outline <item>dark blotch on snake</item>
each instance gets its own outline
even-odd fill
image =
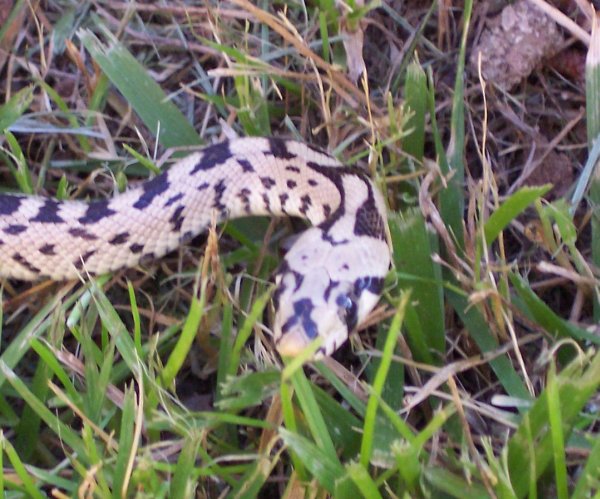
[[[26,260],[23,256],[18,253],[14,253],[12,256],[12,259],[19,264],[24,267],[28,270],[34,273],[39,273],[41,269],[39,269]]]
[[[289,152],[286,141],[278,138],[271,137],[267,139],[269,143],[269,151],[275,158],[282,159],[286,159],[286,160],[295,158],[297,155]]]
[[[266,189],[268,190],[269,189],[276,185],[276,184],[275,180],[270,177],[260,177],[261,182],[265,188]]]
[[[225,141],[221,143],[209,146],[203,150],[199,161],[189,174],[193,175],[199,171],[205,171],[213,168],[216,166],[225,162],[232,157],[229,145],[229,142]]]
[[[181,205],[176,208],[168,222],[171,223],[174,232],[178,232],[181,228],[185,218],[182,213],[185,207]]]
[[[354,228],[354,234],[361,236],[362,235],[375,238],[382,240],[386,240],[385,231],[385,224],[376,206],[371,186],[367,184],[369,194],[367,199],[358,209],[356,213],[356,218]]]
[[[66,223],[58,214],[60,204],[57,200],[53,199],[45,199],[44,204],[40,207],[38,212],[36,216],[29,221],[33,222],[46,223],[59,224]]]
[[[130,236],[130,232],[123,232],[118,234],[110,240],[109,239],[109,244],[114,245],[121,245],[127,242]]]
[[[134,254],[136,254],[141,253],[144,247],[144,245],[142,244],[134,243],[129,246],[130,251]]]
[[[55,244],[45,244],[39,248],[38,251],[43,254],[46,255],[51,256],[56,254],[55,249]]]
[[[213,208],[218,209],[222,213],[226,212],[226,206],[223,204],[222,199],[224,193],[226,189],[225,179],[220,179],[213,187],[215,194],[213,204]]]
[[[183,198],[183,194],[181,192],[177,194],[173,196],[172,196],[165,202],[164,207],[166,207],[170,206],[176,202]]]
[[[8,226],[3,229],[3,232],[10,235],[17,235],[27,230],[27,226],[19,224],[13,224]]]
[[[359,297],[365,289],[366,290],[376,295],[380,295],[383,290],[384,284],[384,278],[378,277],[367,276],[356,279],[354,283],[354,294]]]
[[[242,171],[245,173],[251,173],[255,171],[253,166],[252,165],[248,160],[242,159],[238,159],[237,161],[240,166],[242,167]]]
[[[81,270],[88,259],[96,253],[96,250],[92,249],[94,250],[90,250],[83,254],[73,262],[73,264],[77,270]]]
[[[108,207],[109,203],[109,200],[102,200],[96,201],[90,203],[87,208],[86,214],[82,217],[77,220],[82,224],[92,224],[96,223],[105,218],[114,215],[116,212]]]
[[[301,213],[305,215],[312,204],[312,203],[311,199],[309,195],[304,195],[306,196],[301,197],[300,202],[301,200],[301,206],[299,210],[300,212]]]
[[[17,212],[20,206],[21,202],[26,196],[12,195],[0,195],[0,215],[11,215],[16,212]]]
[[[97,240],[98,238],[97,236],[91,233],[86,231],[85,229],[74,227],[76,228],[69,228],[68,233],[74,237],[76,237],[89,241]]]
[[[143,210],[152,204],[153,200],[158,196],[168,190],[170,184],[168,180],[168,173],[166,172],[142,184],[141,188],[143,193],[133,205],[133,207],[139,210]]]
[[[289,332],[292,327],[298,323],[300,323],[308,338],[312,340],[318,336],[318,332],[317,325],[311,317],[311,313],[314,308],[314,306],[311,300],[307,298],[303,298],[294,303],[294,315],[287,320],[282,327],[282,334]]]

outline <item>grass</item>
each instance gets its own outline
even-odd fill
[[[94,9],[76,2],[51,2],[35,9],[16,1],[0,41],[12,50],[2,69],[0,158],[3,190],[68,197],[106,197],[154,171],[164,153],[183,155],[186,147],[217,140],[224,135],[286,135],[327,148],[348,163],[368,169],[387,197],[394,266],[387,278],[382,302],[359,334],[331,360],[279,359],[269,336],[272,288],[269,279],[280,260],[278,248],[296,225],[284,220],[254,219],[230,222],[156,263],[79,283],[3,283],[0,347],[0,494],[4,497],[512,497],[596,497],[600,492],[599,386],[597,257],[590,247],[597,240],[595,207],[585,202],[594,162],[593,138],[580,147],[576,127],[557,151],[576,164],[589,164],[572,179],[574,197],[556,195],[543,183],[510,190],[515,168],[527,158],[532,140],[523,129],[555,134],[578,108],[560,97],[573,86],[551,72],[535,73],[515,96],[502,95],[502,107],[486,98],[476,73],[463,70],[470,42],[471,1],[460,11],[444,12],[444,6],[401,14],[388,5],[323,2],[269,5],[238,0],[217,7],[211,5],[98,3]],[[357,84],[349,80],[345,68],[359,66],[365,55],[363,79]],[[365,43],[362,51],[342,42],[363,32]],[[517,109],[521,127],[515,127],[503,105]],[[455,17],[453,27],[443,24],[444,13]]]

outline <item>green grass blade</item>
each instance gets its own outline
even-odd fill
[[[560,393],[556,381],[556,371],[555,364],[552,363],[549,374],[546,389],[546,395],[548,416],[551,436],[557,498],[562,499],[568,498],[567,474],[565,452],[565,437],[562,426]]]
[[[165,147],[187,146],[202,144],[193,127],[175,105],[168,99],[159,85],[149,76],[147,72],[123,45],[107,30],[102,30],[108,41],[105,45],[89,30],[79,30],[78,35],[83,44],[110,80],[132,106],[151,132],[155,134],[161,144]]]
[[[500,205],[490,216],[484,226],[485,243],[490,246],[505,228],[530,205],[547,193],[551,189],[551,185],[536,187],[526,187],[522,188],[513,194]]]
[[[295,452],[304,465],[317,480],[329,493],[335,492],[336,482],[345,476],[346,471],[337,458],[333,457],[321,448],[313,443],[305,437],[280,427],[279,432],[285,444]]]
[[[117,458],[114,468],[114,474],[112,486],[112,497],[116,499],[127,496],[127,489],[128,475],[131,471],[129,465],[133,458],[132,454],[136,447],[135,434],[136,408],[136,392],[131,386],[125,390],[124,395],[119,436],[119,442]]]
[[[0,360],[0,372],[9,382],[25,403],[27,403],[35,412],[56,435],[59,435],[63,442],[80,455],[80,459],[86,456],[85,448],[79,436],[67,425],[58,420],[53,412],[46,407],[45,403],[37,398],[29,389],[25,384],[7,364]]]
[[[452,291],[447,291],[446,295],[449,302],[462,320],[474,341],[482,352],[489,352],[498,348],[498,344],[496,339],[482,315],[475,306],[472,306],[464,296]],[[510,360],[507,356],[503,356],[490,360],[490,365],[494,371],[500,382],[508,394],[514,397],[525,400],[529,400],[531,396],[524,383],[515,370]]]
[[[523,497],[530,488],[532,474],[537,479],[546,471],[548,466],[554,459],[553,445],[548,400],[548,390],[545,390],[536,400],[534,404],[524,417],[516,432],[510,439],[508,446],[508,454],[507,461],[510,479],[515,491],[519,497]],[[588,360],[576,359],[562,370],[555,378],[556,387],[552,388],[558,395],[555,399],[553,409],[559,409],[564,439],[567,439],[572,430],[579,413],[583,408],[597,392],[600,387],[600,353],[596,353]],[[556,400],[569,401],[556,407]]]
[[[377,499],[383,497],[380,493],[376,484],[371,477],[366,469],[358,462],[347,464],[347,470],[348,474],[361,493],[363,497],[368,498]]]
[[[0,106],[0,133],[3,133],[7,129],[25,113],[33,100],[34,86],[28,86],[18,91],[6,102]]]
[[[302,370],[296,370],[290,379],[303,412],[304,417],[317,446],[327,455],[329,460],[337,462],[341,466],[337,457],[337,453],[330,436],[329,431],[316,400],[309,382]]]
[[[181,368],[184,364],[189,353],[204,313],[205,306],[206,286],[203,281],[199,299],[194,292],[187,317],[183,326],[182,331],[173,349],[165,366],[161,373],[161,378],[163,387],[170,387]]]
[[[429,350],[437,352],[442,356],[445,349],[444,302],[441,267],[432,260],[433,255],[439,252],[436,239],[431,237],[421,212],[416,209],[390,216],[389,224],[394,250],[393,258],[398,277],[398,286],[402,289],[411,289],[411,302],[417,315],[407,320],[408,340],[416,360],[428,362],[433,360]],[[407,274],[416,279],[405,279]]]
[[[578,327],[574,324],[561,318],[533,292],[527,282],[519,275],[515,273],[509,273],[508,275],[513,288],[520,299],[514,301],[515,305],[523,311],[527,316],[538,324],[546,331],[558,339],[570,338],[580,342],[586,341],[596,345],[600,345],[600,337],[583,329]]]
[[[593,445],[590,451],[585,465],[579,476],[571,497],[573,499],[583,499],[588,497],[592,497],[595,488],[596,494],[600,489],[600,439],[596,435],[594,438]]]
[[[2,449],[8,458],[12,465],[14,470],[21,481],[23,489],[27,492],[27,497],[34,499],[42,499],[46,496],[39,491],[32,479],[18,453],[9,441],[5,438],[3,433],[0,433],[0,442]]]
[[[464,99],[464,76],[468,34],[472,8],[472,0],[466,0],[464,4],[463,17],[463,29],[456,70],[456,76],[452,101],[451,132],[450,143],[447,153],[448,163],[441,161],[440,165],[443,175],[451,175],[447,187],[440,192],[440,213],[445,223],[451,230],[459,247],[463,247],[463,228],[464,196],[463,192],[464,184],[464,166],[463,157],[465,149],[465,122]]]
[[[373,392],[369,397],[366,409],[360,455],[360,463],[366,470],[371,460],[374,440],[373,436],[376,429],[377,411],[382,392],[392,361],[392,357],[397,341],[397,339],[400,334],[407,304],[410,298],[410,292],[403,292],[391,323],[382,354],[381,363],[375,377],[372,388]]]

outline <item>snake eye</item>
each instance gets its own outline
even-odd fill
[[[358,308],[356,302],[349,296],[345,294],[339,294],[336,299],[336,303],[340,308],[340,314],[342,318],[346,323],[349,332],[353,330],[357,324],[358,316],[357,318]]]

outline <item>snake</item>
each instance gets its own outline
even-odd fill
[[[358,168],[345,166],[333,156],[303,142],[273,137],[245,137],[218,142],[185,156],[160,174],[108,199],[84,200],[66,199],[10,193],[0,193],[0,277],[28,281],[47,279],[59,281],[104,274],[159,258],[206,230],[214,218],[218,221],[256,215],[301,217],[312,225],[297,237],[275,274],[273,336],[276,348],[282,356],[295,356],[319,337],[317,355],[328,356],[338,349],[378,303],[391,262],[385,203],[381,192],[367,174]]]

